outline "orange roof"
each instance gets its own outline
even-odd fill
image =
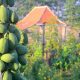
[[[40,6],[38,7],[34,7],[34,9],[32,9],[32,11],[20,21],[16,24],[18,28],[19,27],[22,31],[23,30],[29,27],[39,23],[43,23],[56,24],[57,22],[57,21],[61,23],[62,24],[64,24],[59,21],[58,20],[57,16],[47,7],[49,6]]]

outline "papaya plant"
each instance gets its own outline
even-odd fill
[[[15,25],[18,21],[18,17],[16,13],[9,8],[10,7],[14,6],[15,0],[0,0],[0,71],[2,75],[2,80],[26,80],[24,76],[22,75],[20,71],[20,67],[26,65],[26,61],[27,63],[25,56],[27,52],[27,48],[28,38],[26,33],[22,31],[19,30]]]

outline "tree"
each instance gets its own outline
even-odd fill
[[[21,18],[22,18],[35,6],[42,5],[40,6],[46,5],[52,8],[54,8],[54,6],[58,9],[56,10],[60,10],[57,8],[61,8],[62,4],[60,4],[65,2],[65,0],[16,0],[16,4],[15,7],[17,8],[16,11]]]
[[[13,1],[11,0],[1,0],[0,3],[0,72],[2,75],[2,80],[23,80],[23,79],[25,80],[25,77],[21,74],[20,67],[21,67],[27,64],[25,56],[27,52],[27,46],[26,46],[28,42],[28,40],[27,36],[25,32],[19,30],[15,25],[18,21],[18,17],[16,13],[9,8],[12,7],[13,7],[15,2],[14,0]]]
[[[80,24],[80,6],[78,5],[76,5],[77,0],[66,0],[65,8],[66,10],[65,14],[66,18],[66,22],[70,25],[74,27],[79,26]]]

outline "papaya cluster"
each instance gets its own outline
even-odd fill
[[[26,33],[22,31],[19,30],[15,25],[18,21],[18,17],[16,13],[9,8],[10,7],[14,6],[14,0],[0,0],[0,71],[2,75],[2,80],[25,80],[24,77],[20,72],[20,67],[26,65],[26,61],[25,56],[27,52],[27,48],[26,46],[28,42],[28,38]]]

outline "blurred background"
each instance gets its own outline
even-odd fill
[[[32,10],[34,6],[39,6],[46,5],[50,7],[52,11],[54,11],[57,16],[62,20],[68,21],[66,22],[69,23],[72,25],[78,25],[80,22],[80,0],[16,0],[15,6],[14,9],[14,11],[15,9],[18,14],[20,19],[22,19],[24,17]]]
[[[60,36],[58,34],[57,26],[52,25],[52,26],[45,25],[47,29],[46,28],[45,36],[46,42],[44,52],[44,54],[46,55],[42,56],[42,41],[40,41],[42,37],[42,34],[39,33],[38,28],[40,26],[35,26],[35,25],[29,28],[27,28],[30,33],[28,35],[29,40],[28,49],[28,54],[26,56],[27,61],[27,65],[21,68],[22,73],[24,74],[27,79],[28,80],[80,80],[80,0],[16,0],[15,7],[14,5],[13,10],[15,10],[19,17],[19,20],[23,19],[35,6],[45,6],[45,5],[49,6],[50,9],[57,15],[60,20],[64,22],[67,26],[66,26],[69,30],[69,32],[72,32],[67,35],[67,39],[63,42],[61,40]],[[44,56],[44,62],[42,59]],[[75,38],[78,37],[78,39]]]

